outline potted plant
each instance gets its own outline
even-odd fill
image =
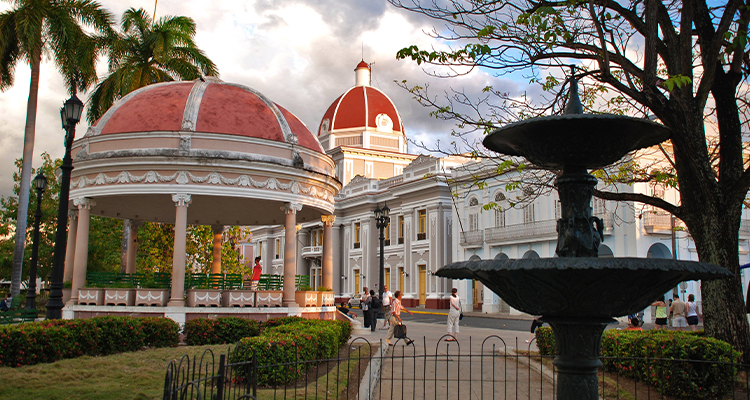
[[[319,286],[317,289],[318,293],[319,293],[317,307],[329,306],[335,306],[335,292],[330,288],[323,286]]]
[[[205,282],[200,284],[193,288],[187,290],[187,307],[217,307],[221,306],[222,289],[210,287],[209,283]]]
[[[295,300],[297,304],[301,307],[317,307],[319,294],[316,290],[315,292],[312,287],[304,285],[299,287],[299,289],[295,293]]]
[[[90,284],[90,285],[79,288],[78,293],[78,305],[95,305],[99,306],[104,305],[104,293],[105,289],[98,284]]]
[[[117,282],[108,284],[106,288],[104,288],[104,305],[114,305],[131,306],[135,305],[135,295],[136,291],[135,286],[132,282]]]
[[[154,281],[152,277],[142,282],[135,292],[135,306],[166,306],[169,300],[170,289],[161,282]]]

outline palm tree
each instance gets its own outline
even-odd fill
[[[165,16],[154,22],[145,10],[130,8],[123,15],[121,23],[122,34],[114,34],[108,46],[109,52],[109,75],[100,82],[90,97],[87,115],[89,123],[93,123],[109,109],[115,101],[134,90],[153,83],[177,80],[191,80],[199,78],[202,72],[208,75],[219,75],[216,66],[194,43],[195,23],[191,18],[182,16]]]
[[[110,13],[103,9],[97,2],[89,0],[7,0],[13,3],[13,9],[0,14],[0,90],[6,90],[13,85],[15,68],[19,62],[27,62],[31,69],[30,89],[28,98],[18,210],[11,284],[11,292],[13,296],[19,294],[27,225],[27,215],[29,198],[37,106],[41,59],[43,54],[49,54],[63,75],[72,94],[78,89],[84,89],[92,83],[93,61],[96,57],[98,41],[84,32],[83,27],[89,27],[100,33],[111,31],[112,18]],[[86,66],[87,59],[91,64]]]

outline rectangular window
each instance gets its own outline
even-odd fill
[[[536,204],[532,203],[524,207],[524,223],[526,224],[533,223],[535,220],[535,205]]]
[[[404,216],[400,215],[402,216],[398,216],[398,244],[403,244],[404,242]]]
[[[469,214],[469,231],[477,231],[479,230],[478,223],[478,214],[476,213],[473,213]]]
[[[555,219],[560,219],[561,217],[561,204],[560,200],[555,200]]]
[[[418,213],[418,227],[417,240],[425,240],[426,238],[426,210],[419,210]]]
[[[495,227],[505,227],[506,223],[505,212],[501,210],[495,210]]]
[[[279,259],[280,258],[281,250],[281,242],[279,238],[275,239],[275,259]]]
[[[356,249],[361,247],[360,238],[360,231],[361,227],[359,222],[357,222],[356,224],[355,222],[354,233],[354,248]]]
[[[385,241],[385,245],[388,246],[390,245],[391,234],[390,229],[391,231],[390,219],[391,218],[389,218],[386,226],[384,232]]]

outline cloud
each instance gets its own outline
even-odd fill
[[[281,1],[261,0],[242,2],[231,0],[216,0],[209,3],[204,0],[163,0],[158,3],[156,18],[171,15],[182,15],[192,17],[197,23],[196,42],[218,66],[222,80],[244,84],[258,90],[299,117],[311,130],[315,131],[325,110],[337,97],[354,84],[354,68],[362,58],[373,63],[373,85],[383,91],[394,101],[404,120],[407,137],[420,141],[451,141],[449,134],[455,124],[430,118],[429,111],[416,103],[408,92],[396,86],[395,81],[406,80],[414,85],[430,81],[430,90],[438,94],[455,87],[478,95],[484,86],[491,83],[514,90],[518,86],[508,80],[498,80],[485,71],[477,71],[468,77],[457,79],[431,79],[413,62],[394,58],[398,50],[413,44],[428,48],[436,43],[422,32],[432,29],[433,22],[423,16],[397,9],[381,1],[353,1],[311,0]],[[0,106],[4,114],[0,124],[0,195],[6,196],[12,193],[13,160],[21,156],[30,75],[28,64],[18,64],[15,86],[0,95]],[[59,108],[68,95],[59,74],[48,59],[42,65],[33,167],[41,165],[41,152],[47,152],[57,159],[63,156],[63,135],[59,119]],[[101,4],[112,12],[118,22],[125,9],[144,7],[149,13],[153,13],[153,3],[140,1],[100,0]],[[77,128],[78,137],[82,136],[88,126],[83,121]],[[106,60],[101,60],[100,72],[105,74]],[[410,145],[410,151],[416,153],[424,151]]]

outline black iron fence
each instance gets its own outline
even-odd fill
[[[396,341],[392,347],[382,341],[371,343],[363,338],[356,338],[334,359],[308,361],[298,360],[263,366],[256,351],[249,360],[237,360],[237,354],[230,349],[218,356],[209,350],[194,358],[186,356],[169,364],[165,378],[164,399],[361,399],[556,399],[555,386],[556,373],[551,356],[540,356],[530,351],[526,344],[508,343],[498,336],[490,336],[480,341],[470,338],[459,342],[446,335],[432,346],[424,338],[409,345],[403,341]],[[614,372],[599,371],[600,399],[670,399],[674,397],[663,394],[666,384],[677,379],[681,382],[712,385],[711,389],[699,390],[701,398],[750,399],[750,382],[747,375],[749,366],[719,360],[667,359],[620,357],[602,357],[602,362]],[[654,372],[654,379],[649,383],[627,377],[627,370],[632,368]],[[726,385],[712,381],[716,375],[730,380]],[[265,354],[272,353],[274,349],[265,349]],[[679,373],[687,376],[671,376]]]

